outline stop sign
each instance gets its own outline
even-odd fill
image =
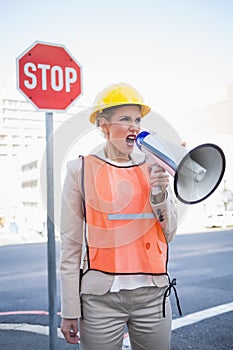
[[[63,45],[38,42],[38,41],[33,44],[17,58],[17,86],[20,92],[24,94],[26,98],[32,102],[37,109],[49,111],[65,110],[82,94],[81,77],[81,67],[77,60],[71,55]]]

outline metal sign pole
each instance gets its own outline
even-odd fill
[[[56,247],[55,243],[54,220],[54,199],[53,164],[53,113],[47,111],[45,115],[46,121],[46,158],[47,170],[46,168],[47,176],[47,234],[48,238],[47,247],[48,274],[48,289],[49,311],[49,338],[50,350],[56,350],[57,338],[57,294],[56,271]]]
[[[63,45],[36,41],[25,51],[17,58],[17,88],[37,109],[42,110],[51,111],[56,110],[65,111],[82,93],[81,74],[82,68],[78,62],[68,51]],[[53,113],[47,111],[45,115],[46,121],[46,163],[47,167],[46,171],[47,179],[47,227],[48,241],[47,246],[48,282],[49,320],[50,350],[56,350],[57,336],[57,296],[56,273],[56,249],[54,229],[54,194],[53,171]],[[49,68],[57,66],[66,75],[65,84],[60,76],[58,78],[61,89],[57,89],[57,82],[53,82],[52,72]],[[40,64],[48,66],[48,74],[42,74],[45,72],[38,69],[33,70],[33,74],[30,67],[39,65]]]

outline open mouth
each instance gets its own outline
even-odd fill
[[[126,142],[128,146],[132,147],[134,144],[134,140],[135,142],[136,136],[134,135],[128,135],[126,138]]]

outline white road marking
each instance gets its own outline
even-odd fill
[[[213,307],[197,312],[190,314],[180,318],[174,319],[172,322],[172,330],[178,329],[198,322],[216,316],[229,312],[233,312],[233,302],[221,305]],[[16,330],[36,333],[45,335],[49,335],[49,327],[47,326],[27,324],[25,323],[20,324],[8,323],[0,323],[0,330]],[[58,337],[63,338],[60,328],[58,328]]]
[[[180,318],[174,319],[172,322],[172,330],[173,330],[187,326],[201,321],[221,314],[233,311],[233,302],[231,302],[231,303],[219,305],[220,306],[213,307],[197,312],[190,314]]]
[[[49,328],[48,326],[36,325],[28,324],[24,323],[20,324],[8,323],[4,323],[0,324],[0,330],[14,330],[29,332],[45,335],[49,335]],[[58,328],[58,337],[60,338],[64,338],[61,332],[60,328]]]

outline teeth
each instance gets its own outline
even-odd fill
[[[131,146],[133,146],[135,139],[134,135],[131,135],[127,136],[126,140],[128,145]]]

